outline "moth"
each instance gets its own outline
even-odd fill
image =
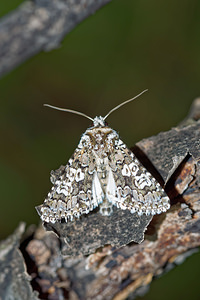
[[[117,132],[108,126],[105,121],[111,113],[123,105],[139,97],[146,90],[133,98],[126,101],[112,109],[105,117],[97,116],[94,119],[80,112],[69,109],[64,109],[45,104],[47,106],[59,110],[70,112],[84,116],[93,122],[92,126],[88,128],[82,136],[78,145],[65,167],[60,171],[58,176],[53,177],[53,186],[47,196],[40,210],[41,217],[42,221],[54,223],[63,220],[67,222],[90,212],[98,206],[100,213],[104,216],[110,216],[113,211],[113,206],[123,210],[127,209],[132,213],[151,215],[159,214],[167,211],[170,207],[170,200],[162,187],[156,180],[144,167],[135,156],[127,147],[120,138]]]

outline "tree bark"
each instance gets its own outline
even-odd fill
[[[62,40],[65,36],[68,33],[77,25],[82,21],[104,5],[112,0],[53,0],[49,1],[43,0],[34,0],[32,1],[26,1],[17,9],[1,19],[0,24],[0,77],[4,75],[31,57],[42,51],[49,51],[59,47]]]
[[[80,250],[78,256],[63,255],[63,242],[52,232],[47,233],[41,225],[37,229],[28,230],[19,247],[19,240],[24,228],[19,229],[9,238],[0,244],[1,273],[4,280],[0,280],[0,291],[5,284],[5,277],[10,278],[9,283],[8,293],[14,290],[12,283],[16,281],[15,270],[26,280],[17,285],[16,295],[20,295],[16,298],[23,299],[22,290],[26,293],[31,293],[30,299],[37,299],[35,294],[30,290],[38,291],[38,299],[103,299],[110,299],[121,300],[129,297],[133,300],[136,295],[146,292],[148,286],[155,277],[162,274],[174,266],[183,262],[185,258],[195,252],[200,245],[200,150],[200,98],[193,103],[191,111],[187,119],[179,126],[171,130],[143,140],[135,145],[133,150],[147,169],[151,171],[161,183],[165,184],[165,188],[171,200],[171,207],[169,211],[158,216],[154,216],[146,232],[144,241],[139,244],[132,242],[122,247],[109,245],[110,237],[105,230],[104,246],[94,251],[93,239],[89,240],[94,253],[88,256],[80,255]],[[84,239],[85,234],[80,225],[76,232],[80,237],[80,243],[84,249],[84,242],[88,248],[88,239]],[[15,261],[16,256],[4,255],[9,252],[16,253],[20,259]],[[113,235],[115,235],[114,226],[113,227]],[[78,254],[74,250],[73,255]],[[27,268],[21,267],[25,264]],[[73,246],[77,250],[76,245]],[[9,299],[17,299],[10,297]]]

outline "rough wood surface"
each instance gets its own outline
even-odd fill
[[[20,241],[21,237],[24,232],[25,228],[25,224],[23,222],[7,240],[0,243],[0,300],[7,300],[5,299],[14,300],[28,300],[26,299],[33,300],[37,300],[38,298],[35,292],[33,292],[30,282],[31,278],[26,271],[26,266],[22,254],[19,249]]]
[[[61,242],[61,251],[62,255],[74,256],[81,255],[87,255],[95,252],[99,248],[107,244],[117,247],[123,246],[133,241],[140,244],[144,239],[144,233],[152,218],[152,216],[145,216],[147,215],[140,216],[136,213],[132,214],[127,210],[123,210],[115,208],[114,207],[112,216],[103,216],[99,213],[98,208],[95,211],[72,222],[65,223],[60,223],[58,222],[54,224],[48,223],[44,224],[45,229],[55,232],[59,237]]]
[[[200,100],[195,100],[194,105],[194,113],[178,127],[139,142],[133,149],[142,160],[145,165],[152,171],[160,182],[166,183],[166,189],[171,199],[171,208],[167,213],[155,216],[151,222],[145,235],[145,240],[140,244],[130,243],[122,248],[106,245],[96,250],[96,252],[87,256],[70,257],[61,255],[62,244],[56,235],[51,232],[46,232],[41,225],[33,232],[24,238],[20,248],[25,260],[28,273],[32,279],[31,283],[33,289],[39,291],[39,299],[78,299],[112,299],[119,300],[128,298],[133,299],[137,295],[145,292],[153,278],[165,272],[174,266],[183,262],[185,258],[195,252],[200,245],[200,191],[199,172],[200,118]],[[0,249],[0,257],[7,246],[5,242],[4,250]],[[10,246],[17,248],[17,244]],[[0,290],[3,283],[1,280]]]
[[[66,34],[70,32],[74,27],[101,7],[112,0],[53,0],[49,1],[45,0],[35,0],[33,1],[26,1],[14,11],[0,20],[0,76],[5,74],[29,58],[42,51],[49,51],[60,46],[60,43]]]

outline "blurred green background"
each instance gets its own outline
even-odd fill
[[[200,1],[191,0],[173,1],[115,0],[84,21],[65,38],[59,48],[51,52],[39,54],[22,65],[0,80],[0,135],[1,139],[0,156],[0,176],[1,198],[0,221],[0,239],[4,238],[13,231],[19,222],[23,220],[28,224],[38,224],[39,218],[34,207],[42,203],[51,185],[49,179],[49,172],[67,162],[77,145],[81,135],[90,124],[88,120],[72,114],[56,111],[43,107],[43,103],[79,110],[91,116],[104,115],[114,106],[147,88],[150,90],[136,101],[125,106],[111,115],[108,119],[110,126],[120,132],[123,141],[130,147],[141,139],[169,129],[179,123],[187,114],[193,99],[200,95]],[[183,264],[156,281],[151,285],[150,292],[141,299],[200,299],[200,289],[197,283],[200,277],[200,254],[196,253]],[[18,0],[0,1],[0,18],[24,2]]]

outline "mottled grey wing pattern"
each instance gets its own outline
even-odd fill
[[[66,222],[83,214],[87,214],[100,204],[100,214],[109,216],[112,212],[112,204],[122,209],[127,209],[132,213],[136,212],[140,215],[144,214],[149,215],[154,215],[166,211],[170,206],[168,197],[160,185],[155,179],[142,165],[133,154],[119,138],[118,134],[108,127],[92,128],[87,130],[81,139],[79,144],[72,157],[68,162],[66,166],[61,168],[52,175],[52,180],[53,186],[40,209],[41,213],[41,220],[54,223],[64,218]]]
[[[78,217],[82,214],[87,214],[97,206],[98,202],[93,199],[92,194],[92,184],[95,173],[95,166],[93,160],[93,155],[89,152],[84,149],[77,148],[72,156],[69,160],[65,168],[61,173],[61,175],[56,177],[52,188],[44,202],[41,209],[41,218],[43,221],[55,223],[56,221],[60,221],[64,217],[65,221],[72,220],[74,216]]]
[[[108,200],[118,207],[122,209],[129,209],[132,213],[136,212],[140,215],[144,214],[149,215],[149,214],[153,215],[158,214],[164,212],[170,208],[169,199],[164,190],[151,174],[145,169],[135,156],[126,146],[120,139],[116,145],[115,150],[111,155],[109,162],[112,172],[116,187],[115,190],[115,194],[107,195]]]

